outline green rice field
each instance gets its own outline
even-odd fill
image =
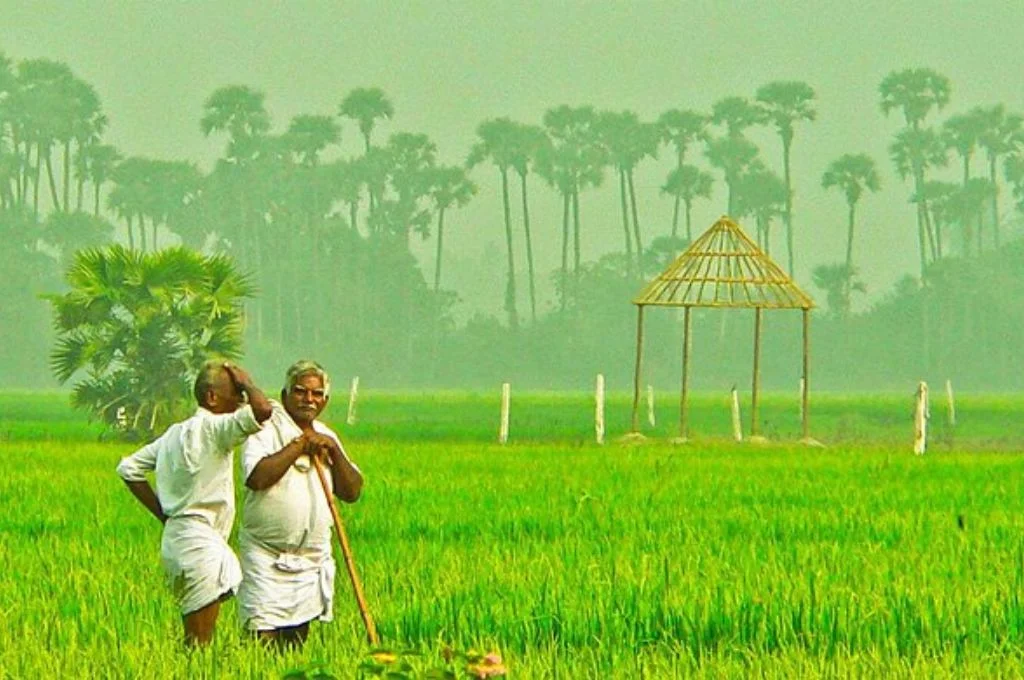
[[[326,412],[367,477],[363,498],[342,510],[369,605],[385,647],[414,651],[413,668],[444,667],[443,650],[500,652],[511,678],[592,678],[1021,677],[1024,673],[1024,436],[1024,396],[964,395],[957,404],[957,425],[949,425],[943,399],[933,401],[929,453],[911,454],[913,395],[814,395],[811,432],[826,448],[799,446],[799,412],[795,397],[767,394],[761,414],[769,445],[734,444],[726,395],[696,395],[692,405],[691,443],[674,446],[677,395],[660,394],[655,428],[642,419],[646,442],[622,444],[630,420],[630,394],[609,395],[607,444],[594,444],[592,394],[513,394],[510,442],[497,445],[499,397],[496,393],[364,393],[356,426],[344,427],[344,395]],[[189,654],[181,646],[180,620],[162,577],[159,561],[160,526],[134,500],[114,473],[116,462],[135,447],[111,439],[57,394],[3,392],[0,400],[0,678],[279,678],[296,668],[309,677],[357,678],[368,651],[349,584],[340,568],[334,623],[315,626],[305,649],[279,654],[253,644],[240,630],[233,602],[225,605],[214,645]]]

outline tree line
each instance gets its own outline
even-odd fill
[[[799,129],[817,121],[815,89],[802,81],[772,81],[746,96],[726,96],[706,111],[670,109],[648,122],[631,111],[602,111],[590,106],[552,106],[535,124],[501,117],[480,122],[461,165],[440,163],[437,145],[426,135],[399,131],[381,140],[377,126],[397,115],[388,95],[378,88],[357,88],[339,97],[334,112],[295,115],[283,130],[274,131],[262,91],[240,84],[218,88],[204,101],[197,126],[202,134],[223,140],[224,152],[208,173],[189,161],[127,156],[103,140],[108,120],[95,89],[62,63],[46,59],[12,60],[0,54],[0,194],[7,281],[71,263],[74,253],[111,242],[119,221],[129,252],[154,253],[174,240],[192,249],[231,255],[241,271],[251,272],[257,294],[243,304],[250,353],[269,360],[282,350],[318,352],[327,345],[343,371],[379,370],[393,383],[407,383],[459,375],[446,369],[469,346],[481,352],[502,325],[525,344],[554,355],[580,343],[584,327],[599,334],[605,309],[624,310],[639,281],[657,272],[694,237],[691,215],[695,202],[710,200],[716,181],[725,186],[725,211],[751,227],[759,244],[793,273],[795,196],[791,167],[799,152]],[[1007,187],[1024,207],[1024,134],[1021,117],[1000,105],[974,107],[935,124],[952,97],[950,80],[930,69],[914,68],[889,73],[877,88],[880,112],[903,117],[888,151],[916,209],[921,291],[939,284],[951,258],[965,260],[1002,247],[1006,220],[999,207]],[[504,322],[479,317],[457,330],[451,317],[458,293],[444,288],[445,218],[474,199],[487,166],[501,189],[494,213],[505,240]],[[822,171],[822,187],[835,190],[848,206],[845,260],[814,267],[813,278],[836,319],[849,317],[853,292],[862,291],[855,256],[857,211],[864,197],[881,189],[876,160],[855,150],[836,159]],[[539,309],[530,204],[537,181],[560,198],[560,266],[552,273],[557,299],[555,310]],[[600,189],[617,193],[622,247],[594,262],[584,262],[580,251],[588,197]],[[667,152],[674,161],[659,190],[674,205],[671,227],[661,234],[643,229],[643,205],[653,199],[637,195],[636,169]],[[434,257],[423,272],[410,247],[413,238],[434,238]],[[766,127],[778,137],[778,148],[766,154],[748,133]],[[339,153],[342,134],[358,134],[362,151],[348,158]],[[959,182],[944,181],[937,173],[955,157],[963,167]],[[518,309],[524,274],[528,312]]]

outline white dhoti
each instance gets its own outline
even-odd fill
[[[187,615],[216,601],[226,594],[235,594],[242,580],[239,561],[221,534],[200,517],[187,516],[170,518],[165,525],[161,545],[161,560],[172,591],[178,602],[182,615]]]
[[[240,540],[240,553],[245,576],[238,593],[239,614],[244,626],[250,630],[259,631],[297,626],[315,619],[330,621],[333,616],[333,597],[336,568],[328,544],[325,549],[299,549],[293,552],[280,552],[243,534]]]

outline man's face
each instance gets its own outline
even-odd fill
[[[297,424],[308,424],[317,418],[327,404],[329,398],[325,393],[325,388],[321,377],[315,374],[308,374],[299,377],[292,388],[282,397],[285,409]]]
[[[207,393],[208,411],[219,414],[232,413],[240,407],[244,399],[243,395],[231,379],[226,370],[221,368]]]

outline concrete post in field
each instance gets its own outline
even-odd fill
[[[954,395],[953,388],[950,380],[946,379],[946,391],[948,407],[948,421],[950,426],[956,426],[956,415]]]
[[[799,402],[800,418],[802,423],[804,416],[804,405],[806,390],[806,381],[802,376],[799,381]]]
[[[359,381],[359,376],[354,376],[351,383],[346,422],[347,425],[351,426],[356,423],[356,405],[358,393]]]
[[[605,382],[603,374],[598,374],[596,379],[595,396],[595,431],[597,444],[603,444],[605,437]]]
[[[738,391],[734,385],[731,391],[732,426],[733,430],[733,435],[736,442],[741,442],[743,438],[742,431]]]
[[[654,393],[653,386],[649,385],[648,384],[647,391],[648,423],[652,428],[656,426],[656,422],[654,402]]]
[[[508,441],[509,429],[510,391],[510,383],[505,382],[502,386],[501,405],[500,421],[499,440],[499,444],[504,444]]]
[[[914,454],[921,455],[925,454],[927,443],[927,422],[929,417],[928,394],[928,387],[925,381],[921,381],[916,392],[916,401],[914,419]]]

